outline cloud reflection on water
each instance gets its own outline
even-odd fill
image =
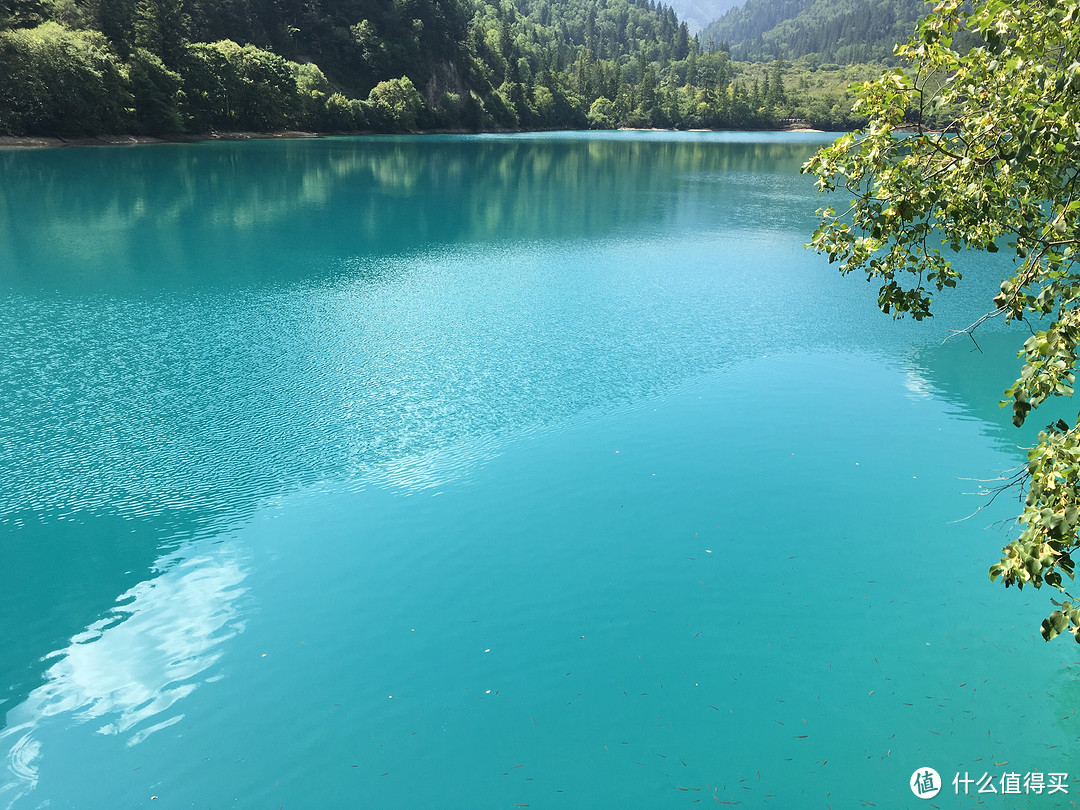
[[[224,643],[244,631],[244,583],[250,567],[246,551],[234,543],[200,541],[158,559],[159,576],[137,584],[118,598],[116,607],[47,658],[55,659],[44,674],[45,682],[6,714],[9,727],[0,732],[0,747],[6,747],[7,773],[0,786],[0,794],[10,806],[36,786],[42,759],[48,754],[48,726],[52,718],[64,717],[64,725],[96,723],[98,734],[126,736],[126,746],[136,746],[156,731],[180,721],[184,717],[177,704],[213,676],[207,672],[224,655]]]

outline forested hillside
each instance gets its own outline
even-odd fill
[[[923,0],[747,0],[743,6],[733,9],[705,28],[701,40],[726,44],[735,59],[762,61],[783,57],[791,60],[812,53],[821,61],[848,64],[887,60],[892,56],[894,44],[909,39],[914,30],[915,22],[927,12]]]
[[[312,130],[321,132],[527,129],[633,126],[733,128],[772,127],[794,117],[824,128],[849,126],[849,105],[830,81],[799,79],[801,92],[791,95],[789,65],[780,61],[758,68],[737,65],[725,50],[704,48],[670,7],[647,0],[143,0],[0,0],[0,133],[77,135],[106,133],[165,134],[219,130]]]

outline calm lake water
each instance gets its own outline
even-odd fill
[[[975,517],[978,483],[1020,463],[1032,433],[1015,431],[996,402],[1014,375],[1019,334],[991,324],[972,342],[941,340],[989,308],[1002,268],[969,259],[964,287],[927,324],[895,323],[875,311],[875,289],[804,250],[819,201],[798,167],[828,135],[620,133],[341,139],[0,152],[0,808],[502,808],[662,808],[702,803],[785,808],[921,807],[908,785],[915,769],[935,768],[946,781],[936,806],[1057,807],[1079,797],[1077,645],[1037,637],[1051,593],[1006,592],[986,579],[1019,506],[1005,497]],[[1066,773],[1068,794],[956,796],[953,775],[984,776]]]

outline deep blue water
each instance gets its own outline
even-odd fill
[[[996,403],[1015,375],[1020,334],[991,323],[970,340],[941,341],[988,309],[1003,267],[965,258],[965,282],[926,324],[895,323],[876,311],[874,289],[804,250],[819,202],[798,167],[829,135],[618,133],[340,139],[0,152],[0,788],[0,808],[233,807],[680,807],[715,800],[750,807],[920,806],[907,784],[916,768],[935,767],[946,779],[939,806],[1060,806],[1080,790],[1068,774],[1068,795],[955,796],[953,774],[1066,773],[1077,763],[1075,645],[1037,637],[1050,594],[1006,592],[986,579],[1019,508],[1014,497],[961,521],[985,503],[977,484],[1021,463],[1032,432],[1016,432]]]

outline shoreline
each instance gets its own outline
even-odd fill
[[[20,136],[0,135],[0,148],[56,148],[98,146],[124,146],[166,144],[183,144],[216,141],[234,141],[284,139],[311,139],[327,136],[358,136],[384,134],[372,132],[324,133],[296,130],[270,132],[235,131],[157,136],[127,135],[104,135],[64,138],[60,136]],[[760,131],[791,132],[825,132],[811,127],[791,127],[782,129]],[[619,128],[613,131],[667,131],[676,132],[681,130],[652,128],[628,128]],[[717,132],[730,130],[695,129],[681,131],[696,132]],[[511,130],[507,131],[493,130],[490,134],[504,134],[508,132],[527,132],[531,130]],[[446,130],[404,134],[449,134]],[[487,134],[484,132],[462,132],[453,134]]]
[[[246,131],[226,132],[215,132],[196,134],[181,134],[162,136],[117,135],[103,135],[67,138],[59,136],[12,136],[0,135],[0,148],[7,147],[56,148],[90,146],[120,146],[183,143],[195,143],[211,141],[234,141],[276,139],[307,139],[320,137],[320,133],[294,130],[271,132],[250,132]]]

